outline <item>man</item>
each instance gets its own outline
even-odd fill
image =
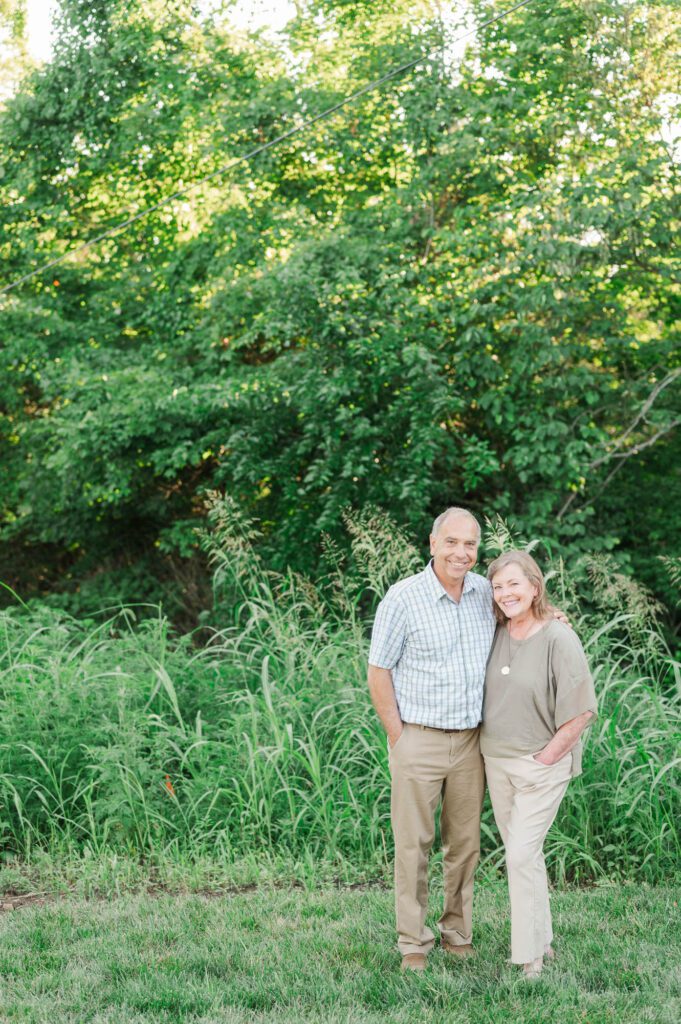
[[[484,793],[484,769],[479,747],[485,668],[495,630],[490,583],[471,569],[476,564],[481,527],[471,513],[461,508],[449,508],[434,521],[430,541],[431,561],[423,571],[392,586],[378,608],[372,634],[368,679],[372,701],[387,734],[391,777],[391,819],[395,843],[395,888],[398,946],[402,954],[402,969],[423,970],[435,937],[426,925],[428,856],[433,841],[435,810],[440,800],[444,880],[444,910],[438,924],[443,948],[454,955],[471,956],[473,878],[480,852],[480,817]]]

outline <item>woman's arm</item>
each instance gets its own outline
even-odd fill
[[[591,711],[587,711],[564,723],[545,747],[541,751],[534,755],[534,759],[543,765],[554,765],[574,747],[578,741],[581,734],[594,716]]]

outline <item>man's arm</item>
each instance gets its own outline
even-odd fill
[[[388,741],[391,747],[396,743],[403,729],[403,724],[399,712],[395,695],[391,671],[370,664],[368,670],[368,682],[371,700],[388,737]]]

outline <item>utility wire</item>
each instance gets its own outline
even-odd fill
[[[241,163],[250,161],[255,157],[298,134],[306,131],[318,122],[325,119],[366,94],[375,90],[388,81],[404,73],[441,52],[445,46],[441,46],[389,71],[381,77],[367,84],[337,103],[290,130],[259,146],[188,186],[177,191],[140,212],[130,216],[125,220],[73,249],[29,272],[0,289],[0,297],[37,275],[41,274],[67,259],[80,253],[104,240],[117,234],[148,215],[179,198],[186,195],[212,179],[224,175]],[[456,38],[451,45],[456,45],[488,26],[504,19],[517,10],[528,5],[534,0],[521,0],[513,6],[490,18]]]

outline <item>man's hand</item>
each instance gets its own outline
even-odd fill
[[[398,731],[392,730],[388,734],[388,742],[391,750],[393,748],[399,739],[403,731],[404,727],[403,722]]]
[[[372,701],[387,735],[389,745],[391,749],[398,740],[403,729],[403,724],[395,696],[391,672],[380,667],[369,665],[368,676],[368,683]]]
[[[550,605],[548,610],[552,613],[553,618],[572,628],[571,623],[565,612]]]

